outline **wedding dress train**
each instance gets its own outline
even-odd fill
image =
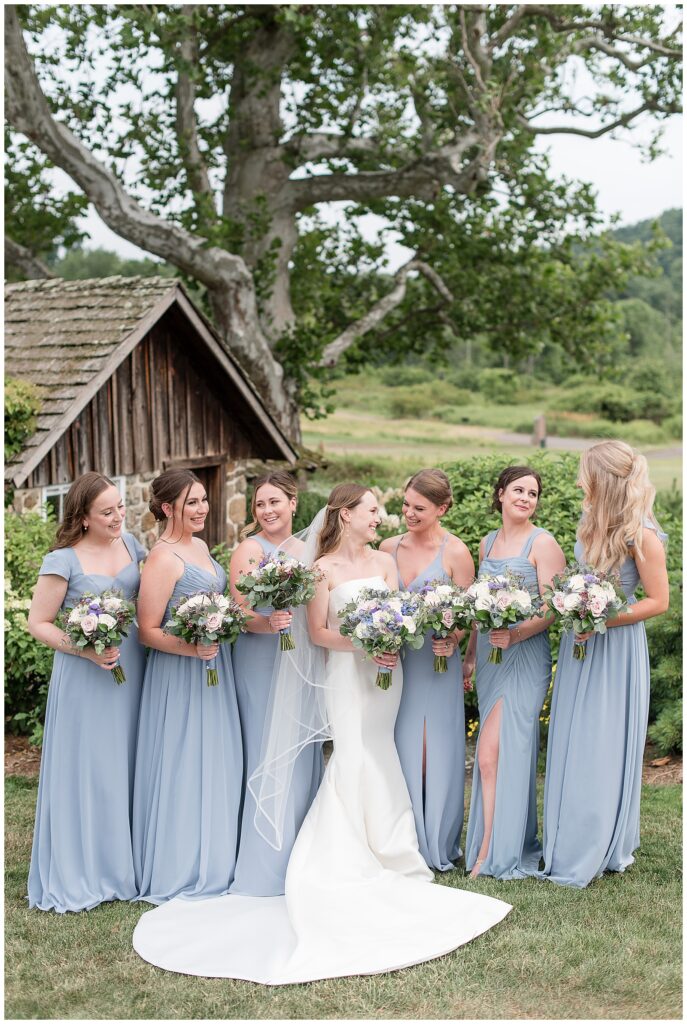
[[[494,898],[437,884],[420,854],[411,804],[394,743],[394,725],[401,697],[402,673],[400,666],[394,670],[392,687],[384,692],[374,684],[376,666],[358,653],[328,652],[326,697],[335,748],[320,788],[296,840],[286,873],[285,896],[251,897],[228,895],[201,901],[175,899],[143,915],[134,931],[133,946],[142,958],[164,969],[193,975],[235,978],[273,985],[311,981],[324,978],[382,973],[439,957],[480,935],[503,919],[511,906]],[[338,627],[338,612],[363,587],[377,582],[377,577],[346,582],[330,591],[330,628]]]

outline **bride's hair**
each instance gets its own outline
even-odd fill
[[[369,492],[371,488],[353,483],[343,483],[335,487],[330,494],[327,502],[325,519],[320,533],[316,558],[318,559],[324,555],[337,549],[341,541],[344,525],[340,515],[342,508],[351,510],[359,504],[365,494]]]
[[[579,483],[583,491],[583,515],[578,534],[588,563],[601,570],[617,569],[629,552],[629,546],[633,546],[638,557],[643,558],[642,544],[644,527],[648,521],[658,530],[653,511],[655,488],[649,483],[647,459],[624,442],[612,440],[596,444],[583,452],[580,460]]]

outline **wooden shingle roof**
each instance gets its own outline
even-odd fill
[[[178,304],[213,351],[288,461],[294,462],[296,453],[241,368],[219,340],[212,327],[192,303],[178,280],[160,277],[110,278],[70,281],[59,279],[29,281],[5,285],[5,374],[39,385],[41,404],[35,433],[28,439],[22,451],[7,465],[5,476],[19,486],[128,355],[172,304]]]

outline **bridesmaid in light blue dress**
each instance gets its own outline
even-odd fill
[[[404,651],[403,658],[404,687],[395,728],[395,741],[413,808],[420,852],[430,869],[450,871],[461,854],[460,843],[464,812],[465,747],[464,696],[461,659],[458,644],[463,634],[457,631],[448,638],[433,640],[428,636],[422,649]],[[468,586],[474,577],[474,564],[465,543],[441,528],[440,520],[453,502],[449,480],[440,469],[428,469],[416,473],[406,485],[403,508],[408,533],[384,541],[380,547],[394,556],[401,586],[415,592],[430,580],[452,580],[459,586]],[[434,671],[434,653],[448,655],[448,671],[441,675]]]
[[[283,841],[280,850],[274,849],[256,829],[254,821],[256,805],[246,783],[259,764],[262,739],[267,715],[275,659],[280,656],[278,631],[289,626],[292,614],[263,606],[249,611],[251,617],[247,632],[238,637],[232,654],[242,732],[244,765],[239,848],[234,879],[229,892],[249,896],[283,896],[286,870],[293,843],[319,787],[323,769],[322,744],[309,744],[300,753],[295,763],[284,824]],[[303,545],[292,536],[292,518],[296,510],[297,488],[294,478],[286,471],[277,471],[255,480],[251,509],[254,522],[243,532],[248,534],[259,525],[260,531],[245,538],[232,555],[230,575],[233,598],[245,606],[245,597],[236,590],[236,583],[241,573],[247,573],[263,558],[280,548],[297,558]]]
[[[466,844],[466,864],[473,878],[480,874],[503,879],[523,878],[538,871],[542,848],[537,836],[536,773],[539,742],[539,716],[551,679],[551,655],[547,633],[549,618],[534,617],[515,626],[480,634],[473,630],[463,668],[467,679],[471,676],[476,657],[476,686],[480,716]],[[524,587],[536,596],[565,565],[564,553],[550,533],[531,524],[542,490],[539,474],[527,467],[517,466],[504,469],[494,489],[493,508],[502,514],[502,527],[489,533],[481,542],[479,573],[493,575],[509,570],[522,577]],[[502,647],[502,663],[488,663],[491,646]]]
[[[57,547],[44,558],[27,623],[32,635],[56,650],[48,694],[34,834],[28,885],[29,906],[59,912],[88,910],[106,901],[132,899],[136,894],[131,841],[131,811],[136,733],[145,657],[134,622],[120,648],[107,649],[103,654],[72,648],[67,635],[53,622],[60,608],[73,607],[86,592],[98,594],[112,588],[121,590],[128,599],[135,600],[139,586],[139,562],[147,552],[131,534],[123,533],[124,507],[117,489],[110,480],[95,472],[84,475],[72,485],[65,499],[65,516],[56,538]],[[109,670],[119,662],[127,680],[118,686]]]
[[[226,893],[233,879],[237,845],[242,772],[242,755],[240,727],[229,645],[198,646],[162,632],[172,605],[184,596],[201,591],[225,591],[228,577],[220,565],[211,557],[205,543],[193,535],[203,530],[209,507],[204,488],[190,470],[168,470],[152,482],[150,507],[157,520],[167,521],[160,539],[151,551],[143,573],[139,609],[140,638],[151,648],[144,679],[137,747],[133,815],[133,845],[136,879],[140,898],[157,905],[177,896],[200,899]],[[216,667],[219,678],[218,686],[207,686],[208,663]]]
[[[648,480],[646,459],[622,442],[609,441],[593,446],[581,456],[579,482],[584,494],[583,515],[575,548],[575,559],[600,569],[619,567],[620,582],[629,601],[628,611],[609,621],[606,635],[591,634],[586,642],[586,657],[582,660],[572,659],[572,636],[565,634],[561,644],[551,709],[544,804],[544,877],[561,885],[583,888],[606,871],[622,872],[635,861],[633,853],[639,845],[640,800],[643,756],[649,708],[649,661],[644,620],[668,609],[669,589],[663,544],[667,536],[660,532],[652,511],[654,491]],[[646,596],[636,602],[634,592],[641,580]]]

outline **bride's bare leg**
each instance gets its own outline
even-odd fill
[[[470,873],[470,878],[475,878],[480,873],[481,865],[487,855],[491,838],[494,814],[499,751],[499,741],[503,699],[501,698],[492,709],[482,727],[479,738],[478,757],[484,821],[484,834],[478,857]]]

